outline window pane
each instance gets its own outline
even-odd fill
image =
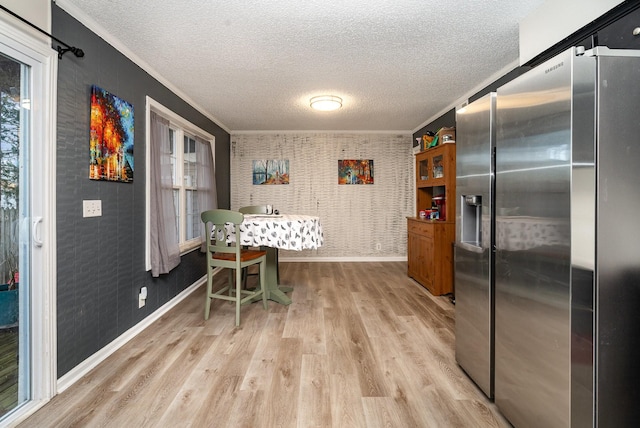
[[[186,240],[190,240],[198,237],[201,235],[200,218],[200,211],[198,204],[197,191],[193,190],[186,190]]]
[[[197,187],[196,160],[196,153],[195,148],[196,142],[194,138],[185,135],[184,140],[184,156],[183,160],[184,182],[184,186],[189,187]]]
[[[174,189],[173,192],[174,204],[176,216],[176,225],[177,237],[177,241],[180,242],[180,221],[181,223],[180,214],[181,213],[180,206],[180,192],[178,189]]]
[[[171,168],[173,180],[173,185],[179,185],[177,173],[177,157],[175,140],[176,138],[176,133],[174,129],[169,129],[170,149],[170,154]]]

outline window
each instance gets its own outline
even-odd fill
[[[147,96],[147,215],[146,258],[147,270],[152,270],[152,274],[168,272],[179,260],[166,268],[155,269],[154,246],[165,245],[172,247],[177,243],[173,260],[180,254],[199,248],[202,241],[203,229],[199,214],[203,210],[217,207],[214,178],[214,137],[179,116]],[[151,120],[152,111],[154,116],[162,119],[164,130],[162,142],[152,141]],[[156,203],[150,196],[154,191],[153,186],[161,181],[165,184],[161,186],[166,192],[166,198],[161,198],[161,208],[151,206]],[[151,144],[162,144],[164,161],[154,164]],[[171,235],[165,244],[162,239],[154,239],[151,234],[159,235],[161,230]],[[169,227],[157,227],[157,222],[165,220],[172,223]],[[154,172],[157,168],[163,172]],[[162,254],[161,259],[168,259]]]
[[[207,145],[208,142],[197,141],[194,136],[189,134],[182,129],[170,126],[171,161],[173,182],[173,192],[175,209],[177,238],[182,252],[198,246],[201,242],[202,229],[200,218],[200,211],[198,196],[198,179],[197,168],[199,164],[196,153],[201,153],[205,150],[196,150],[196,145]]]

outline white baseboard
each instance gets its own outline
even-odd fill
[[[57,380],[57,393],[61,393],[76,382],[103,361],[170,310],[205,283],[207,278],[205,275],[147,317],[94,354],[75,367]]]

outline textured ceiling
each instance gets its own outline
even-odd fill
[[[229,131],[288,130],[413,131],[460,100],[518,64],[518,23],[544,0],[247,0],[243,1],[163,0],[58,0],[57,4],[116,46],[124,46],[125,53],[153,69],[148,71],[172,87]],[[314,112],[309,107],[309,97],[332,93],[344,99],[343,108],[334,112]]]

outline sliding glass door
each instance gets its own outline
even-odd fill
[[[0,425],[16,420],[55,393],[55,325],[54,307],[55,273],[54,232],[52,228],[55,212],[54,199],[55,169],[53,140],[55,135],[54,116],[55,58],[49,46],[18,29],[0,23],[0,78]]]
[[[29,275],[30,269],[30,228],[20,227],[29,221],[30,215],[29,198],[29,150],[30,142],[29,133],[30,111],[30,67],[8,56],[0,54],[0,415],[4,415],[29,398],[30,373],[26,364],[29,360],[29,331],[30,305],[28,297],[30,293]]]

